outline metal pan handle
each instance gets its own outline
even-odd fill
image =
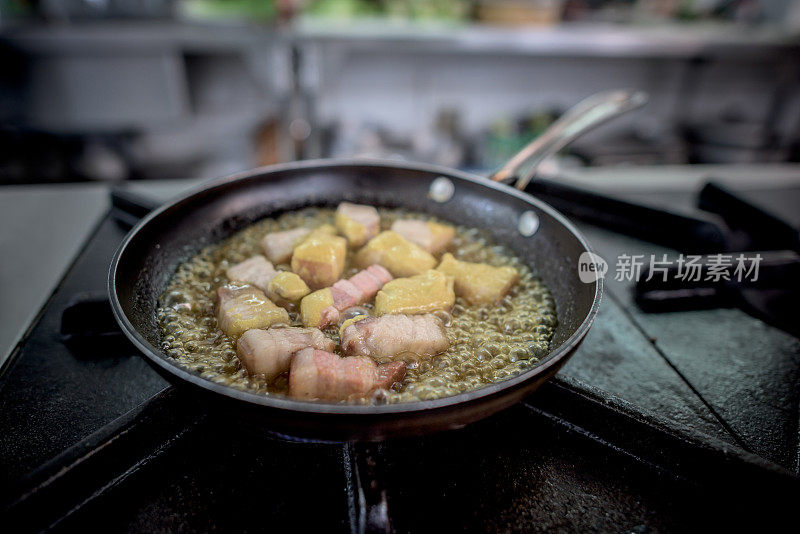
[[[543,133],[526,146],[494,174],[490,178],[495,181],[510,182],[516,178],[515,188],[523,191],[537,171],[539,164],[547,157],[559,151],[578,137],[611,119],[642,106],[648,101],[648,95],[643,91],[613,90],[592,95],[568,110]]]

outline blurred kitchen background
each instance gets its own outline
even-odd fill
[[[650,104],[583,137],[548,166],[551,173],[589,166],[797,162],[800,155],[800,0],[0,0],[0,184],[213,177],[259,165],[316,157],[376,156],[424,161],[479,171],[495,168],[567,108],[592,93],[615,88],[638,88],[650,93]]]

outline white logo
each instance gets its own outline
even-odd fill
[[[590,252],[583,252],[579,258],[578,272],[580,280],[585,283],[592,283],[599,279],[603,278],[608,270],[608,263],[600,256]]]

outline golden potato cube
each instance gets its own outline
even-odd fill
[[[456,260],[452,254],[446,253],[436,270],[454,278],[456,295],[464,298],[471,305],[485,305],[497,303],[505,296],[519,279],[519,274],[515,268],[507,266],[496,267],[481,263],[474,263]]]
[[[337,236],[337,231],[336,227],[330,224],[322,224],[314,229],[297,244],[299,244],[308,240],[311,239],[327,236]]]
[[[377,293],[375,301],[375,314],[380,315],[392,313],[401,314],[422,314],[440,310],[449,311],[454,304],[455,298],[453,279],[438,271],[431,269],[422,274],[406,278],[399,278],[389,282]]]
[[[260,290],[249,286],[241,288],[226,286],[217,289],[217,318],[219,327],[228,337],[237,338],[247,330],[257,328],[264,328],[279,323],[289,324],[290,320],[286,310],[277,306]]]
[[[315,232],[315,234],[309,237],[296,247],[292,256],[291,265],[293,271],[301,277],[311,289],[318,289],[330,286],[339,279],[344,269],[347,250],[347,242],[343,237],[329,235],[321,232]]]
[[[302,298],[300,306],[301,319],[305,327],[318,327],[322,321],[322,311],[334,304],[333,296],[330,288],[324,288],[311,293]]]
[[[435,267],[437,259],[417,245],[409,241],[396,232],[390,231],[384,231],[372,239],[357,253],[356,262],[361,269],[373,264],[379,264],[386,268],[394,277],[407,277],[417,275]]]
[[[262,248],[265,254],[270,261],[277,264],[289,263],[291,259],[294,249],[300,244],[310,238],[312,238],[321,234],[336,235],[336,228],[332,225],[328,224],[324,224],[314,229],[304,228],[297,228],[289,230],[268,233],[262,238],[261,243]]]
[[[347,202],[341,202],[336,211],[335,218],[336,228],[348,241],[351,247],[360,247],[377,234],[380,226],[380,218],[378,212],[373,206],[354,204]]]
[[[306,283],[296,274],[291,272],[283,271],[276,274],[269,283],[267,294],[273,301],[279,302],[283,301],[290,302],[297,302],[311,292]]]

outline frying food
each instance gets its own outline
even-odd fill
[[[271,281],[278,273],[273,266],[264,256],[256,255],[229,268],[226,272],[227,277],[233,281],[252,285],[266,292]]]
[[[219,328],[228,336],[235,339],[245,332],[250,329],[268,327],[274,324],[281,323],[285,324],[289,322],[289,317],[286,310],[277,306],[259,289],[247,286],[238,288],[233,286],[223,286],[217,290],[217,320]]]
[[[348,241],[351,247],[359,247],[363,245],[370,239],[376,236],[378,232],[380,220],[378,212],[374,207],[370,206],[354,204],[347,202],[341,202],[336,211],[335,220],[337,229]]]
[[[427,221],[420,219],[402,219],[394,222],[391,227],[391,230],[397,233],[409,241],[418,245],[431,254],[438,254],[446,249],[454,239],[455,235],[455,230],[452,226],[441,224],[431,221]]]
[[[429,270],[422,274],[406,278],[400,278],[387,283],[377,294],[375,301],[375,314],[380,315],[393,313],[410,314],[430,313],[438,310],[449,311],[455,303],[454,280],[437,270]]]
[[[365,303],[372,299],[385,283],[392,280],[391,274],[384,268],[379,265],[373,265],[359,272],[348,280],[340,280],[328,288],[320,290],[304,299],[301,303],[301,315],[304,325],[322,328],[339,321],[340,312],[359,304]]]
[[[168,355],[211,380],[269,395],[287,395],[298,399],[359,403],[390,403],[435,398],[475,389],[522,372],[547,353],[556,323],[554,303],[547,289],[519,257],[492,242],[485,231],[452,225],[418,214],[343,202],[337,209],[307,208],[255,223],[218,244],[208,246],[179,267],[158,303],[163,347]]]
[[[410,354],[413,358],[432,356],[442,352],[450,345],[442,320],[433,315],[409,315],[397,314],[372,317],[351,319],[352,323],[343,325],[341,337],[341,344],[344,354],[349,355],[371,356],[376,359],[391,359],[404,354]]]
[[[269,233],[265,235],[261,241],[261,246],[267,258],[275,264],[288,263],[296,246],[311,232],[311,228],[296,228],[289,230]]]
[[[289,392],[291,396],[304,399],[345,400],[362,397],[377,388],[388,389],[393,383],[401,381],[405,372],[405,364],[401,362],[393,362],[377,366],[372,359],[361,357],[342,357],[326,351],[307,348],[297,353],[292,362],[289,378]]]
[[[310,235],[294,249],[291,260],[292,270],[301,277],[310,288],[317,289],[333,285],[340,277],[344,269],[347,249],[347,243],[345,239],[339,236],[331,235],[326,232],[317,230]]]
[[[270,299],[277,303],[293,303],[297,302],[310,293],[310,289],[306,283],[296,274],[291,272],[283,271],[274,275],[270,281],[267,288],[267,294]]]
[[[237,341],[237,356],[250,374],[263,374],[267,380],[271,380],[280,374],[289,370],[292,357],[296,352],[308,347],[330,351],[334,351],[335,343],[324,335],[319,329],[288,327],[286,328],[254,329],[247,330]]]
[[[356,255],[356,262],[358,266],[366,267],[373,264],[379,264],[386,268],[394,277],[404,277],[416,275],[433,268],[437,263],[435,257],[417,245],[406,239],[396,232],[386,231],[371,239]]]
[[[446,253],[443,258],[437,270],[453,279],[456,294],[466,300],[471,305],[489,305],[498,303],[511,289],[518,282],[519,274],[514,268],[506,266],[496,267],[480,263],[474,263],[456,260],[452,254]]]

